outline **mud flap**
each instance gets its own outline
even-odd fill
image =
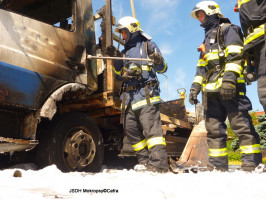
[[[208,152],[207,137],[206,139],[207,132],[205,126],[205,121],[203,120],[197,125],[195,125],[184,149],[181,156],[178,161],[174,162],[170,159],[170,170],[174,173],[178,173],[187,172],[191,169],[199,167],[203,167],[207,165],[208,159],[209,157]]]

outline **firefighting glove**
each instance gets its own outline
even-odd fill
[[[244,71],[243,73],[245,81],[249,84],[251,84],[251,82],[253,82],[257,80],[256,70],[254,66],[247,66]]]
[[[153,60],[154,60],[154,64],[157,65],[161,65],[162,61],[163,61],[163,57],[162,57],[161,53],[157,52],[153,52],[153,53],[149,55],[149,58]]]
[[[199,103],[199,101],[197,99],[197,95],[198,95],[200,91],[194,88],[191,88],[190,91],[189,98],[189,102],[193,105]]]
[[[155,49],[151,50],[151,44],[149,41],[147,44],[147,51],[149,58],[153,60],[155,62],[152,62],[156,65],[160,65],[162,63],[163,59],[162,55],[161,53],[154,50]]]
[[[122,55],[120,51],[118,49],[111,45],[112,46],[108,46],[106,49],[106,52],[108,56],[113,57],[122,57]]]
[[[200,92],[201,90],[201,85],[197,83],[193,83],[192,85],[192,89],[191,87],[189,97],[189,102],[193,105],[199,103],[198,98],[197,100],[197,96]]]
[[[220,92],[221,98],[224,100],[229,100],[233,99],[236,95],[236,84],[232,82],[227,81],[223,81],[222,84]]]

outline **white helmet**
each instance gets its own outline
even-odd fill
[[[196,16],[196,12],[202,10],[209,16],[214,14],[218,14],[219,17],[223,17],[223,15],[220,10],[219,6],[216,2],[212,1],[201,1],[203,2],[199,2],[193,9],[191,13],[191,16],[197,19],[199,18]]]
[[[126,16],[126,17],[121,18],[118,22],[115,28],[115,32],[121,33],[120,32],[121,30],[125,28],[127,28],[130,33],[133,33],[138,31],[142,31],[141,27],[140,29],[139,21],[135,18],[130,16]]]

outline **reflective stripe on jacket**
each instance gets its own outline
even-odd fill
[[[249,35],[248,30],[249,28],[253,27],[253,29],[254,29],[265,23],[266,23],[266,0],[260,0],[258,4],[258,1],[256,0],[240,0],[238,4],[239,9],[240,21],[242,29],[244,33],[245,38],[246,37]]]
[[[249,52],[251,48],[264,41],[265,29],[264,24],[265,26],[266,20],[266,0],[260,0],[258,4],[258,0],[240,0],[238,4],[240,20],[241,26],[245,37],[244,46],[244,53]]]
[[[138,86],[136,90],[130,90],[126,92],[126,100],[125,105],[127,106],[130,101],[133,109],[131,110],[136,110],[144,107],[147,105],[145,93],[144,88],[147,83],[153,81],[158,81],[156,73],[164,73],[167,69],[167,65],[164,59],[161,65],[154,65],[150,67],[147,62],[136,61],[136,63],[140,65],[142,69],[142,80],[134,79],[128,80],[123,83],[125,87],[134,85]],[[140,35],[138,35],[126,44],[125,48],[122,52],[126,57],[130,58],[147,58],[146,52],[144,46],[147,39]],[[124,66],[131,61],[124,61],[126,62],[116,60],[114,63],[114,69],[116,79],[121,80],[121,71]],[[153,96],[150,99],[151,104],[156,104],[161,102],[159,85],[154,88]],[[154,42],[150,42],[151,46],[151,50],[156,50],[157,52],[161,52],[157,46]],[[149,92],[152,90],[152,86],[148,86]],[[140,48],[142,48],[142,55],[140,55]],[[122,94],[121,97],[122,100]]]
[[[223,34],[224,48],[224,72],[221,72],[222,66],[218,68],[216,67],[221,64],[221,59],[219,56],[217,36],[214,43],[210,43],[213,31],[218,29],[218,22],[211,27],[212,28],[206,29],[204,42],[205,46],[205,52],[200,52],[200,57],[198,61],[196,74],[194,78],[193,82],[201,85],[203,91],[210,92],[219,92],[223,79],[223,74],[228,71],[237,74],[238,79],[237,80],[237,84],[242,84],[241,89],[245,83],[243,81],[243,69],[241,61],[242,61],[241,55],[243,47],[243,38],[240,27],[232,24],[224,29]],[[245,92],[245,90],[239,90],[239,95],[243,95]],[[209,72],[210,76],[206,80],[206,76]],[[192,88],[194,87],[192,83]]]

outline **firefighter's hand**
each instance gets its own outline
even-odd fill
[[[234,83],[227,81],[223,81],[222,84],[220,94],[222,99],[225,100],[229,100],[233,99],[236,95],[236,85]]]
[[[122,57],[122,55],[118,49],[111,45],[112,46],[108,46],[106,49],[106,52],[108,56],[113,57]]]
[[[200,91],[198,89],[192,88],[190,90],[189,98],[189,102],[193,105],[199,103],[198,98],[197,100],[197,95],[198,95]]]
[[[162,54],[158,52],[154,52],[150,54],[149,57],[150,59],[154,60],[154,64],[156,65],[160,65],[162,63],[163,59],[162,55],[160,55]]]

